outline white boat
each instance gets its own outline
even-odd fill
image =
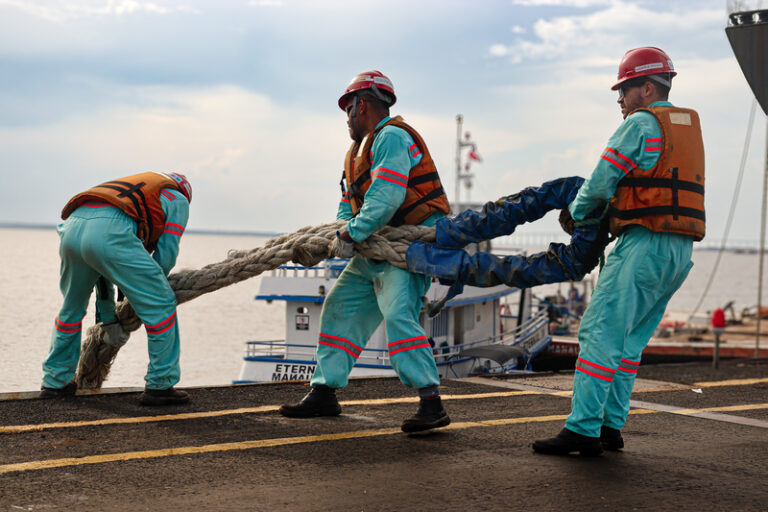
[[[440,377],[463,377],[474,372],[500,373],[529,369],[531,359],[548,346],[551,340],[546,306],[532,307],[530,291],[500,285],[492,288],[465,287],[463,293],[451,299],[437,315],[431,318],[422,310],[420,321],[432,346]],[[322,304],[349,260],[331,259],[316,267],[283,266],[262,277],[257,300],[285,301],[286,319],[285,340],[247,341],[242,369],[237,383],[300,380],[310,380],[316,366],[316,353]],[[395,376],[389,359],[385,329],[383,322],[369,340],[351,372],[351,376]],[[429,302],[436,302],[446,295],[448,288],[434,281],[427,295]]]

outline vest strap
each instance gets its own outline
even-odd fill
[[[133,203],[140,220],[144,222],[147,230],[146,236],[148,240],[152,239],[155,228],[152,222],[152,217],[150,209],[146,199],[141,189],[146,183],[144,182],[134,185],[130,183],[118,181],[111,181],[97,186],[107,188],[121,192],[118,197],[128,197]],[[140,206],[139,199],[142,201]]]
[[[444,195],[444,191],[441,185],[407,207],[401,209],[396,212],[392,219],[393,225],[400,225],[404,224],[406,216],[419,206],[432,200]]]
[[[435,180],[439,180],[439,174],[436,172],[427,173],[411,178],[409,176],[408,186],[415,186]]]
[[[704,186],[694,182],[662,178],[625,177],[618,182],[618,187],[637,187],[675,188],[704,195]]]
[[[608,210],[610,215],[622,220],[628,220],[657,215],[672,215],[676,212],[680,216],[694,218],[705,222],[705,212],[697,209],[677,206],[676,208],[672,205],[662,206],[649,207],[626,210],[622,210],[612,207]]]

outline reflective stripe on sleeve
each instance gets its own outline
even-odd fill
[[[373,179],[381,179],[393,183],[407,189],[408,176],[399,172],[392,170],[384,168],[378,168],[372,172]]]
[[[662,140],[664,140],[660,137],[656,138],[648,138],[644,141],[646,146],[645,151],[660,151],[663,149]]]
[[[601,158],[607,161],[623,171],[626,174],[636,167],[636,164],[630,159],[619,152],[607,146],[601,156]]]
[[[184,233],[185,229],[184,227],[178,224],[170,222],[166,222],[165,227],[163,233],[168,233],[180,236]]]

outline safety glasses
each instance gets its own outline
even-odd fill
[[[622,99],[625,97],[627,90],[633,87],[638,87],[644,84],[646,80],[641,80],[643,81],[626,82],[619,86],[618,90],[619,98]]]

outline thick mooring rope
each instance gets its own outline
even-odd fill
[[[314,266],[329,256],[329,248],[336,236],[336,231],[345,227],[346,221],[337,222],[316,226],[307,226],[295,232],[270,239],[261,247],[255,249],[230,252],[225,260],[194,270],[184,270],[171,274],[168,279],[179,304],[183,303],[205,294],[253,277],[291,261],[307,266]],[[100,323],[88,329],[83,345],[75,379],[79,389],[97,389],[101,387],[121,346],[127,339],[129,333],[138,329],[142,323],[126,299],[117,305],[116,315],[123,331],[117,343]],[[405,255],[410,243],[416,240],[435,242],[435,227],[405,225],[397,227],[386,226],[363,242],[355,244],[356,252],[368,258],[388,261],[401,268],[406,268]]]

